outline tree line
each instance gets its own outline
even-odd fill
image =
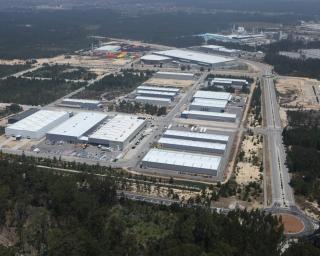
[[[81,67],[75,67],[68,64],[59,65],[57,64],[53,65],[45,64],[42,67],[32,72],[28,72],[24,76],[36,78],[35,77],[46,78],[59,79],[64,80],[62,79],[73,80],[89,80],[94,79],[98,76],[95,73],[91,72],[85,68]]]
[[[291,184],[294,190],[297,195],[302,195],[308,198],[309,200],[318,202],[320,205],[320,176],[319,172],[320,168],[320,133],[319,112],[313,111],[307,111],[302,110],[298,111],[287,111],[289,125],[283,130],[283,141],[287,148],[287,161],[288,167],[292,174]]]
[[[1,255],[14,255],[18,254],[59,256],[66,255],[74,256],[125,255],[148,255],[179,256],[198,255],[209,256],[222,255],[226,256],[255,255],[277,256],[281,254],[280,245],[283,241],[282,226],[280,220],[270,215],[266,215],[258,210],[252,211],[233,211],[226,215],[217,214],[205,209],[182,208],[176,204],[169,207],[145,204],[116,198],[116,185],[111,178],[100,178],[86,174],[78,175],[58,175],[53,172],[45,172],[38,170],[36,166],[24,161],[18,163],[9,159],[1,159],[0,164],[0,226],[11,230],[14,234],[16,241],[9,247],[0,246]],[[320,251],[309,243],[305,247],[299,243],[292,246],[298,246],[304,254],[309,250],[316,254]],[[304,255],[294,253],[293,249],[293,254],[285,253],[281,255]]]
[[[71,92],[76,90],[84,85],[84,83],[67,82],[64,80],[59,79],[47,80],[40,80],[19,78],[11,77],[7,77],[9,78],[0,81],[0,101],[3,102],[23,104],[30,105],[44,105],[54,101]]]

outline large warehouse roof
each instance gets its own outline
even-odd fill
[[[154,61],[168,61],[172,59],[170,58],[161,56],[152,54],[148,55],[146,55],[142,57],[141,56],[141,60]]]
[[[191,51],[187,50],[173,49],[175,50],[169,50],[165,51],[155,52],[155,54],[168,57],[185,60],[198,62],[199,63],[203,63],[212,65],[232,61],[234,59],[214,55],[196,52]]]
[[[199,169],[207,169],[218,170],[221,161],[221,157],[208,155],[180,152],[167,150],[157,149],[151,149],[143,159],[142,161],[149,162],[164,164],[189,167]]]
[[[196,92],[193,97],[196,98],[212,99],[221,100],[231,100],[232,96],[230,93],[223,92],[219,92],[207,91],[200,90]]]
[[[227,100],[218,100],[212,99],[214,100],[199,98],[195,98],[191,105],[197,106],[210,107],[221,108],[225,108],[228,102]]]
[[[208,142],[211,141],[219,141],[227,143],[229,139],[229,136],[224,135],[210,134],[206,133],[192,132],[176,130],[166,130],[163,135],[166,136],[184,137],[185,138],[187,137],[191,139],[192,140],[207,140]]]
[[[159,139],[158,143],[163,144],[167,144],[184,146],[188,146],[198,148],[200,148],[215,149],[223,151],[226,149],[226,145],[224,144],[208,142],[198,141],[193,141],[181,139],[178,139],[170,138],[163,137]]]
[[[213,112],[203,111],[189,110],[191,111],[183,111],[182,114],[185,115],[190,115],[188,114],[195,115],[204,116],[221,117],[232,118],[236,119],[236,114],[228,113]]]
[[[99,129],[89,136],[89,139],[105,140],[110,141],[124,142],[146,121],[137,117],[122,115],[117,115],[104,125],[99,128]]]
[[[47,134],[53,135],[64,136],[76,137],[79,138],[95,126],[104,120],[107,116],[107,115],[101,113],[89,112],[82,112],[77,114],[60,125],[48,132]]]
[[[164,87],[150,86],[146,86],[142,85],[136,88],[139,90],[144,90],[159,91],[172,92],[176,92],[176,93],[180,91],[178,88],[168,87]]]
[[[57,111],[41,110],[29,116],[24,119],[9,126],[8,127],[8,128],[18,130],[25,130],[29,131],[34,132],[38,131],[49,125],[59,119],[68,114],[67,112],[63,111]]]

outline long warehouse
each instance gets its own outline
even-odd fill
[[[236,114],[226,113],[213,112],[201,111],[189,110],[191,111],[183,111],[181,115],[182,118],[196,119],[201,120],[216,121],[231,122],[235,122],[236,120]]]
[[[190,110],[204,111],[215,112],[223,112],[225,109],[227,105],[228,101],[226,100],[211,100],[200,98],[195,98],[193,102],[190,104],[189,109]]]
[[[106,119],[107,115],[101,113],[89,112],[82,112],[77,114],[71,118],[55,128],[50,131],[45,135],[48,140],[55,141],[78,142],[80,138],[93,129]]]
[[[224,144],[208,142],[198,141],[194,141],[179,139],[167,138],[164,137],[160,138],[158,142],[162,147],[172,149],[183,150],[194,151],[210,153],[219,154],[224,154],[226,147],[226,145]]]
[[[175,97],[176,95],[176,93],[174,92],[155,91],[147,90],[138,90],[136,91],[137,95],[149,97],[154,97],[165,98],[169,98],[171,99]]]
[[[145,104],[149,104],[159,106],[169,106],[171,102],[171,99],[169,98],[163,98],[153,97],[137,96],[134,101]]]
[[[24,138],[35,139],[40,139],[45,136],[47,132],[60,124],[65,121],[69,118],[69,114],[64,111],[57,111],[41,110],[5,128],[5,134],[8,136],[12,136],[16,137],[20,136]]]
[[[193,97],[194,99],[197,98],[207,99],[218,100],[225,100],[230,101],[232,99],[232,95],[229,93],[224,92],[220,92],[206,91],[200,90],[196,92]]]
[[[215,55],[196,52],[188,50],[172,49],[174,50],[169,50],[157,52],[154,52],[154,54],[158,55],[173,58],[171,59],[176,60],[184,62],[207,66],[214,67],[223,65],[234,60],[235,59],[223,57]]]
[[[180,139],[196,141],[200,141],[216,143],[222,143],[227,144],[229,139],[229,136],[223,135],[213,134],[194,132],[183,131],[177,130],[166,130],[163,135],[163,137]]]
[[[142,160],[142,166],[146,168],[152,168],[169,170],[181,172],[210,175],[211,176],[217,176],[218,171],[220,166],[221,157],[208,155],[180,152],[168,150],[158,149],[151,149],[145,156]]]
[[[105,124],[96,130],[93,134],[89,135],[89,142],[94,144],[98,144],[105,145],[114,149],[119,150],[123,150],[146,125],[146,121],[137,117],[124,115],[117,115]]]
[[[154,78],[166,79],[183,80],[193,80],[194,78],[194,74],[192,73],[173,72],[158,71],[154,76]]]
[[[180,90],[181,89],[170,87],[166,87],[152,86],[142,85],[137,87],[137,90],[143,90],[158,91],[169,92],[173,92],[177,94]]]

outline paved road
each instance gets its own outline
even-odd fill
[[[186,91],[182,98],[165,117],[157,118],[153,124],[158,128],[150,135],[143,140],[141,142],[137,147],[135,151],[135,154],[130,157],[130,160],[119,160],[119,164],[123,167],[137,167],[142,157],[146,154],[149,149],[149,144],[154,142],[163,132],[169,125],[177,114],[179,114],[186,104],[191,101],[193,95],[199,88],[207,76],[207,72],[204,72],[195,84]]]
[[[266,124],[263,124],[267,130],[268,147],[270,164],[271,171],[272,187],[272,204],[277,205],[280,207],[287,207],[294,206],[295,204],[293,191],[290,185],[289,186],[290,178],[289,171],[286,165],[286,154],[282,139],[282,132],[281,121],[279,111],[279,106],[277,100],[274,82],[270,67],[264,70],[264,75],[262,80],[263,84],[263,92]]]

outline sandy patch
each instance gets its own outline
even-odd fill
[[[304,227],[304,225],[302,221],[298,218],[290,214],[280,214],[282,215],[277,215],[278,217],[281,216],[282,218],[282,222],[284,226],[284,233],[287,234],[295,234],[300,232],[303,231]]]

